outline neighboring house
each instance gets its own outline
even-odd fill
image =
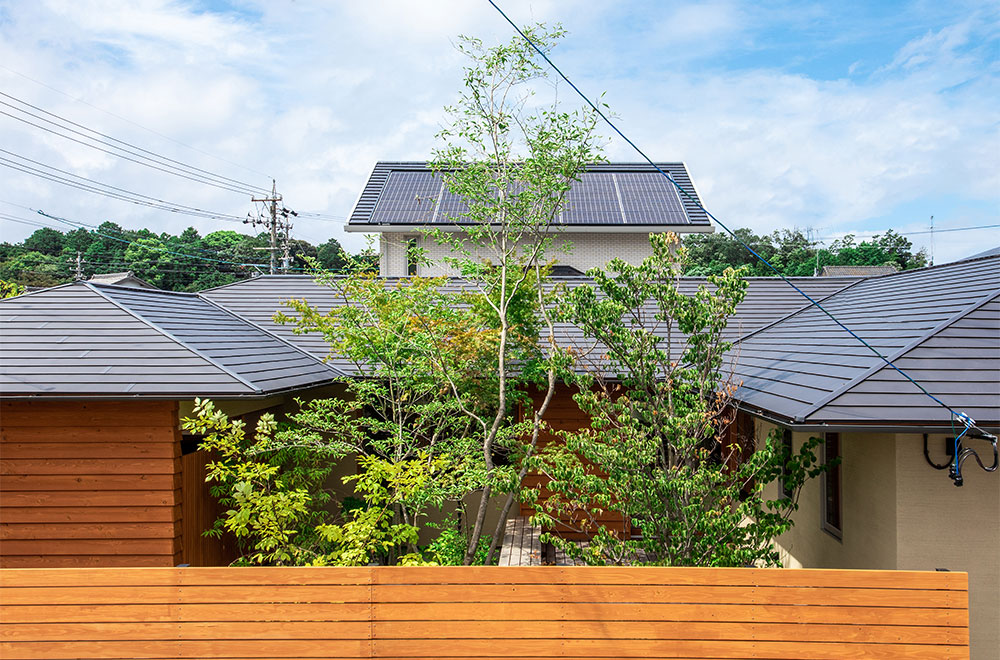
[[[204,480],[205,456],[194,441],[183,440],[178,419],[190,413],[194,397],[209,397],[233,415],[284,410],[293,392],[312,397],[338,390],[324,387],[343,374],[280,338],[197,295],[78,282],[0,301],[0,422],[2,426],[0,486],[0,567],[211,565],[226,562],[228,549],[200,535],[218,515]]]
[[[777,429],[796,449],[811,436],[825,437],[824,453],[842,458],[841,466],[825,478],[805,484],[794,528],[779,540],[787,565],[815,568],[950,570],[969,572],[974,659],[1000,659],[1000,472],[986,473],[971,459],[963,468],[964,485],[957,489],[948,477],[949,450],[964,425],[813,306],[789,316],[744,338],[734,350],[736,379],[744,383],[736,395],[742,409],[755,417],[758,440]],[[862,280],[821,302],[827,310],[943,402],[968,415],[992,434],[1000,433],[1000,255]],[[989,441],[968,435],[961,444],[976,449],[987,466],[995,460]]]
[[[580,274],[593,267],[601,267],[616,256],[634,265],[651,254],[649,233],[672,231],[677,233],[712,232],[712,226],[705,212],[700,207],[700,198],[683,163],[659,163],[659,167],[671,175],[687,194],[681,195],[671,182],[649,165],[632,163],[589,164],[568,193],[564,210],[554,222],[551,231],[559,233],[549,257],[570,274]],[[346,228],[350,232],[380,233],[380,274],[386,277],[455,274],[441,259],[450,251],[421,232],[425,227],[451,231],[468,222],[462,215],[467,209],[462,199],[448,191],[441,177],[434,173],[426,162],[378,162],[354,209]],[[422,249],[433,265],[420,264],[411,256],[410,247]]]
[[[1000,255],[1000,246],[997,246],[978,253],[964,259],[962,260],[969,260],[976,259],[988,256],[996,256]]]
[[[832,265],[824,266],[819,274],[821,277],[870,277],[893,274],[899,270],[894,264],[886,264],[877,266],[868,265],[864,266],[846,265]]]
[[[95,274],[90,277],[88,281],[95,284],[102,284],[136,288],[159,290],[159,288],[135,276],[131,270],[124,272],[100,274]]]

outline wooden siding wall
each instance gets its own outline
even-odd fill
[[[0,656],[9,660],[35,658],[547,658],[968,658],[968,581],[965,573],[760,569],[487,567],[401,568],[323,568],[0,569]]]
[[[576,513],[564,512],[558,519],[560,523],[555,530],[563,538],[575,540],[586,540],[592,537],[598,526],[602,525],[617,533],[631,533],[620,511],[603,511],[592,519],[590,513],[582,511]],[[576,389],[560,384],[546,413],[545,421],[554,431],[578,431],[589,426],[589,420],[573,399]],[[553,492],[547,488],[548,479],[534,472],[525,478],[525,487],[539,487],[540,499],[548,498]],[[539,450],[558,439],[554,433],[544,432],[539,436]],[[526,517],[534,515],[534,509],[530,504],[520,503],[519,516]],[[539,405],[541,401],[535,400],[534,405]]]
[[[143,402],[7,401],[0,403],[0,567],[151,566],[174,566],[181,561],[180,450],[176,403],[168,401]]]

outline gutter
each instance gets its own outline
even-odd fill
[[[814,432],[882,432],[905,433],[952,433],[953,429],[950,424],[939,422],[920,422],[910,425],[899,423],[895,424],[859,423],[855,424],[840,422],[805,422],[800,419],[796,420],[785,418],[763,410],[751,408],[737,403],[736,408],[753,416],[776,425],[793,431]],[[1000,423],[993,422],[977,423],[980,428],[991,431],[1000,430]]]

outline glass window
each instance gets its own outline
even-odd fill
[[[823,529],[838,538],[842,538],[842,503],[841,480],[841,466],[838,461],[833,467],[824,472],[822,476],[823,496],[822,519]],[[841,457],[841,453],[839,433],[826,433],[823,452],[825,465],[832,463]]]

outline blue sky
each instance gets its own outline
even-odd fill
[[[730,225],[762,231],[799,227],[832,239],[849,232],[922,231],[933,214],[938,228],[1000,223],[1000,6],[987,2],[634,2],[603,0],[502,1],[501,5],[517,21],[561,22],[570,33],[553,53],[558,65],[592,96],[604,92],[624,131],[656,159],[686,161],[707,206]],[[213,172],[266,185],[274,175],[291,208],[346,217],[376,159],[425,159],[460,84],[462,60],[451,43],[460,32],[495,42],[513,37],[508,27],[485,0],[330,2],[299,0],[204,2],[77,0],[0,0],[0,90],[97,130]],[[10,151],[107,183],[173,201],[243,216],[251,207],[245,198],[161,175],[0,117],[0,139]],[[1,200],[87,222],[111,219],[129,227],[148,226],[161,231],[243,229],[242,225],[159,212],[59,186],[0,168]],[[934,240],[937,261],[954,259],[1000,242],[1000,230],[941,234]],[[342,222],[300,221],[294,232],[315,243],[334,236],[356,250],[361,239],[342,233]],[[33,227],[0,221],[4,240],[21,240]],[[611,141],[606,152],[612,160],[637,160],[625,145]],[[24,209],[2,204],[4,213],[29,214]],[[570,89],[561,84],[558,98],[571,102]]]

